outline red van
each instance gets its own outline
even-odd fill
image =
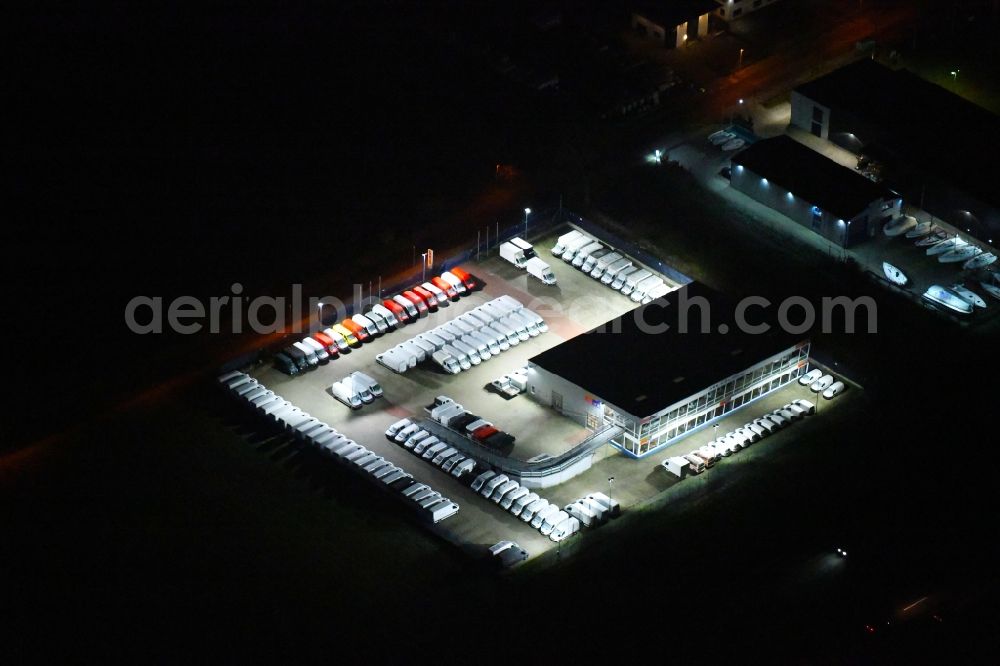
[[[455,287],[440,277],[435,276],[431,278],[430,282],[440,289],[452,300],[458,300],[459,296]]]
[[[368,340],[370,336],[365,328],[355,322],[350,317],[341,322],[341,325],[351,331],[358,340],[363,343]]]
[[[385,299],[383,302],[383,306],[390,310],[399,322],[402,324],[410,323],[412,320],[410,316],[402,306],[390,299]]]
[[[412,291],[408,290],[402,293],[402,296],[414,304],[417,309],[420,316],[425,316],[428,311],[427,303],[418,295]]]
[[[469,273],[458,267],[450,268],[450,272],[461,280],[466,287],[471,291],[478,289],[481,289],[484,284],[483,282]]]
[[[339,354],[339,350],[338,346],[334,340],[323,332],[316,332],[312,337],[325,347],[328,352],[331,359],[337,358]]]
[[[436,312],[438,308],[438,303],[437,298],[433,293],[421,286],[414,286],[413,291],[424,300],[431,312]]]

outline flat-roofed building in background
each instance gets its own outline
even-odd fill
[[[1000,232],[1000,189],[997,185],[996,137],[1000,136],[1000,117],[906,70],[893,70],[870,59],[864,59],[797,87],[791,94],[791,125],[830,141],[875,164],[877,173],[888,186],[931,214],[991,244]]]
[[[786,135],[756,142],[731,158],[731,186],[845,249],[874,236],[886,223],[900,216],[902,199],[889,189],[803,145]]]
[[[754,333],[738,323],[737,303],[698,283],[693,283],[610,321],[597,329],[570,339],[530,359],[527,393],[535,400],[595,431],[613,424],[624,430],[610,441],[629,456],[643,457],[790,383],[808,369],[810,344],[805,336],[786,333],[777,326],[771,311],[754,308],[747,323],[768,325],[768,331]]]
[[[633,9],[631,20],[632,29],[669,47],[681,48],[689,41],[706,37],[709,32],[709,17],[717,6],[714,0],[661,0],[657,2],[646,2]]]
[[[716,13],[718,17],[728,22],[742,17],[750,13],[771,5],[779,0],[715,0],[718,6]]]

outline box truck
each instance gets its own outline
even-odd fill
[[[539,257],[533,257],[527,261],[526,266],[528,274],[536,278],[547,285],[555,285],[557,280],[549,265]]]
[[[453,345],[457,349],[464,353],[468,358],[472,365],[479,365],[482,360],[477,351],[463,340],[456,340]]]
[[[620,289],[621,293],[627,296],[633,292],[637,284],[653,275],[650,271],[644,269],[640,269],[626,276],[624,283]]]
[[[651,275],[642,281],[637,283],[629,298],[634,302],[641,302],[647,295],[650,290],[659,285],[663,284],[662,277]]]
[[[597,264],[605,257],[615,254],[617,254],[606,248],[602,248],[586,256],[586,257],[579,267],[582,273],[589,275],[594,269]]]
[[[604,249],[601,243],[592,240],[591,242],[583,246],[576,251],[570,263],[575,267],[580,268],[587,259],[593,254]],[[566,257],[564,254],[564,260]]]
[[[572,263],[578,251],[587,246],[595,242],[593,239],[588,236],[580,234],[580,236],[567,243],[564,250],[560,256],[567,263]]]
[[[617,291],[621,291],[624,286],[628,276],[640,270],[639,268],[633,265],[631,265],[621,269],[608,286]]]
[[[568,244],[580,237],[584,235],[582,232],[577,230],[573,230],[558,237],[555,245],[552,247],[551,252],[554,256],[561,256]]]
[[[523,250],[510,242],[505,242],[500,245],[499,250],[500,257],[520,269],[524,268],[528,260],[525,256]]]
[[[434,505],[427,507],[423,507],[420,511],[423,518],[433,523],[437,523],[457,513],[460,508],[458,504],[446,498],[442,498]]]
[[[578,500],[578,501],[565,506],[563,510],[569,516],[577,518],[585,526],[594,526],[598,522],[598,518],[588,505],[587,506]]]
[[[611,286],[622,272],[632,267],[631,259],[626,258],[622,258],[611,264],[598,276],[602,284]]]
[[[590,271],[587,271],[590,276],[595,279],[600,279],[607,270],[613,265],[618,265],[619,262],[626,261],[619,252],[610,252],[597,259]]]

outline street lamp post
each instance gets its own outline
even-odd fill
[[[426,281],[426,259],[427,253],[421,253],[422,259],[422,282]]]
[[[528,232],[528,217],[531,213],[531,209],[526,207],[524,210],[525,215],[524,222],[524,232],[525,240],[527,240]]]
[[[608,476],[609,490],[609,500],[608,505],[609,519],[612,510],[611,495],[612,495],[613,485],[615,478],[614,476]]]
[[[953,78],[953,82],[957,82],[957,78],[960,71],[961,70],[957,69],[950,72],[951,77]]]
[[[740,47],[738,61],[738,65],[737,69],[741,69],[742,67],[744,51],[745,49]]]

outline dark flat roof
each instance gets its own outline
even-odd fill
[[[652,415],[723,379],[793,346],[805,338],[787,334],[771,322],[771,331],[757,335],[741,331],[734,324],[735,301],[699,283],[691,284],[531,358],[530,362],[571,382],[637,417]],[[710,305],[710,332],[702,333],[700,308],[692,302],[688,310],[685,303],[702,296]],[[752,325],[765,321],[764,309],[751,308],[746,316]],[[641,322],[651,325],[666,323],[670,328],[662,333],[650,332]],[[688,332],[681,332],[681,314],[687,308],[689,313]],[[727,324],[729,333],[718,332],[719,324]]]
[[[700,16],[718,9],[719,5],[715,0],[674,0],[662,1],[655,3],[639,3],[632,11],[665,28],[671,28]]]
[[[881,135],[875,141],[900,159],[946,183],[951,184],[992,204],[1000,204],[1000,197],[995,186],[996,167],[993,146],[1000,133],[1000,117],[965,99],[906,70],[892,70],[869,59],[863,59],[798,87],[797,92],[833,110],[847,113],[878,130]]]
[[[894,197],[889,189],[799,143],[786,134],[774,138],[758,141],[732,158],[732,163],[741,165],[807,201],[846,220],[851,219],[862,211],[874,200]]]

